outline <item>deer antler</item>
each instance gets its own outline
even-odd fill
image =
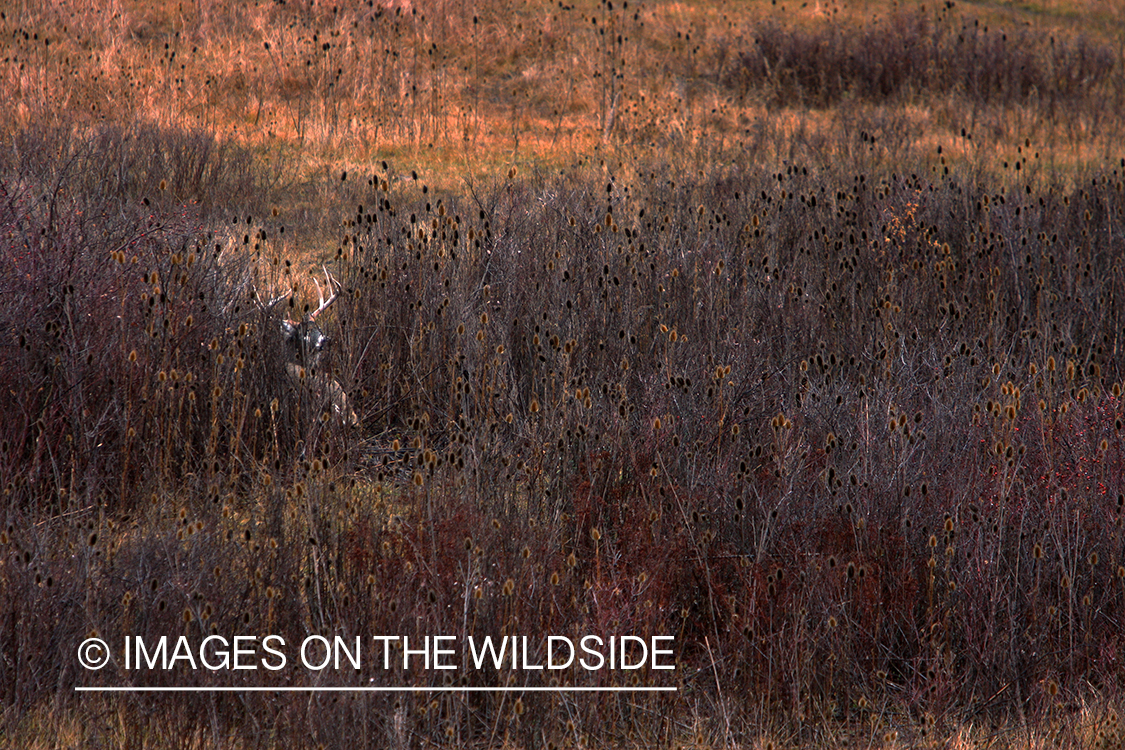
[[[327,271],[326,267],[322,266],[326,277],[326,282],[333,291],[328,300],[324,300],[322,291],[318,281],[314,277],[313,281],[318,291],[318,297],[320,301],[318,308],[309,315],[309,320],[314,322],[318,315],[328,308],[336,299],[342,285]]]
[[[291,289],[287,291],[283,294],[273,299],[268,303],[263,303],[255,287],[253,294],[255,301],[265,312],[270,313],[278,303],[288,298],[292,293]]]

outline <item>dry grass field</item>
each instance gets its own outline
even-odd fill
[[[1125,695],[1125,15],[1116,2],[595,2],[67,0],[53,4],[0,1],[0,408],[0,748],[990,748],[1121,747]],[[300,666],[300,644],[312,635],[364,645],[361,665]],[[596,637],[605,664],[543,670],[549,639]],[[319,353],[287,347],[281,321],[304,321],[335,291],[316,323],[332,341]],[[520,638],[501,663],[474,663],[470,645],[483,639]],[[98,637],[114,656],[103,669],[83,668],[81,643]],[[207,667],[235,637],[252,637],[240,666]],[[284,638],[285,667],[273,669],[266,635]],[[624,669],[642,638],[652,657]]]

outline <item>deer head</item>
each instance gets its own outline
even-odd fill
[[[323,291],[317,279],[312,279],[317,288],[319,303],[317,308],[300,321],[284,318],[280,321],[279,328],[290,355],[290,361],[308,369],[315,369],[319,364],[323,354],[333,341],[321,328],[316,319],[337,299],[340,285],[323,266],[327,284],[332,293],[326,301],[323,295]],[[291,296],[292,289],[266,303],[262,302],[255,291],[255,297],[260,307],[268,313],[272,312],[275,306]]]

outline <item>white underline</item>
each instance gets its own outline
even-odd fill
[[[139,686],[77,687],[73,688],[77,692],[674,692],[679,691],[677,687],[528,687],[458,687],[454,686],[418,687],[395,686],[389,687],[373,687],[359,686],[355,687],[337,686],[319,687],[281,686],[277,687],[255,686],[242,687],[224,686],[208,687],[162,686],[151,687]]]

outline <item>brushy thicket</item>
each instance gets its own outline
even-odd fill
[[[1037,27],[991,29],[974,18],[943,10],[935,14],[916,9],[900,11],[868,25],[820,24],[805,29],[767,20],[753,28],[754,44],[739,52],[737,62],[724,71],[723,84],[747,91],[764,87],[774,105],[830,106],[850,97],[879,102],[955,94],[981,105],[1022,105],[1031,102],[1051,118],[1059,115],[1058,108],[1078,105],[1086,112],[1110,102],[1094,102],[1089,94],[1121,76],[1115,51],[1103,43],[1081,36],[1067,37]]]
[[[8,334],[1,350],[5,385],[0,403],[5,415],[3,477],[9,500],[17,509],[49,514],[103,505],[113,510],[134,506],[138,489],[157,476],[163,489],[186,482],[199,489],[217,473],[247,472],[242,458],[263,458],[269,425],[291,445],[295,440],[295,422],[262,416],[260,410],[282,392],[278,366],[246,367],[246,363],[284,356],[275,343],[276,324],[253,300],[260,275],[252,266],[251,237],[221,224],[215,205],[240,202],[257,192],[249,155],[200,135],[141,127],[132,129],[105,128],[86,138],[63,130],[17,133],[6,156],[2,222],[5,247],[3,325]]]
[[[341,233],[321,258],[289,258],[286,200],[247,152],[193,132],[147,126],[9,130],[0,158],[0,293],[5,301],[0,353],[4,505],[0,539],[0,680],[5,732],[27,738],[80,718],[80,742],[288,747],[356,745],[551,746],[795,743],[939,744],[965,726],[1044,726],[1055,744],[1119,743],[1121,621],[1125,620],[1123,270],[1125,160],[1061,178],[1027,141],[1004,164],[955,162],[872,132],[890,130],[858,116],[828,144],[758,127],[749,157],[701,167],[691,159],[615,159],[561,171],[524,171],[455,193],[435,190],[394,164],[336,175],[319,190]],[[119,648],[125,635],[202,637],[281,634],[292,646],[306,635],[527,636],[538,663],[547,635],[675,635],[677,670],[628,672],[384,671],[368,657],[362,670],[251,672],[81,670],[73,653],[93,633]],[[770,71],[729,84],[781,99],[800,80],[800,101],[835,101],[834,85],[864,95],[861,48],[877,55],[876,31],[841,31],[805,55],[841,77],[797,74],[801,31],[758,35]],[[677,686],[675,694],[472,693],[73,696],[75,685],[545,686]],[[289,377],[277,317],[301,318],[316,303],[309,279],[322,263],[342,282],[341,296],[320,322],[335,341],[323,372]],[[935,51],[930,65],[955,66],[951,37],[908,24],[894,33]],[[1033,91],[998,83],[989,95],[965,90],[952,72],[953,94],[1027,105]],[[332,381],[347,392],[361,424],[352,430],[333,412]],[[294,290],[285,307],[267,312],[255,301]],[[1022,45],[1003,40],[998,53],[1018,68]],[[1085,55],[1062,47],[1060,70]]]
[[[817,174],[795,164],[779,173],[736,167],[698,176],[663,167],[632,178],[516,175],[473,197],[436,195],[388,170],[340,187],[341,200],[358,198],[331,266],[345,287],[329,327],[338,349],[334,370],[363,420],[359,439],[339,424],[313,387],[303,400],[267,353],[277,333],[247,297],[254,268],[222,259],[242,252],[266,269],[286,262],[270,254],[271,221],[241,225],[224,246],[177,202],[159,211],[128,193],[99,209],[52,208],[30,187],[9,201],[6,272],[12,335],[5,343],[7,413],[26,417],[5,420],[7,516],[4,565],[6,701],[26,709],[57,690],[138,679],[117,669],[83,674],[55,655],[92,629],[116,643],[125,635],[316,633],[427,635],[676,635],[677,671],[637,673],[640,683],[678,685],[679,694],[559,703],[557,696],[395,696],[327,703],[250,695],[238,703],[188,697],[159,730],[188,735],[200,720],[254,736],[324,739],[342,732],[476,742],[506,733],[522,744],[586,736],[600,741],[753,738],[763,718],[797,737],[833,721],[878,733],[911,717],[1050,716],[1063,696],[1120,693],[1118,651],[1125,593],[1122,547],[1122,269],[1113,249],[1121,231],[1123,169],[1115,164],[1068,189],[988,191],[955,175]],[[368,665],[363,674],[315,677],[329,684],[444,684],[435,673],[387,674]],[[227,684],[231,675],[145,673],[146,684]],[[501,684],[506,675],[463,668],[451,676],[465,685]],[[630,678],[574,670],[558,677],[570,684],[603,684]],[[63,179],[55,195],[90,197]],[[271,674],[252,674],[236,684],[271,684]]]

